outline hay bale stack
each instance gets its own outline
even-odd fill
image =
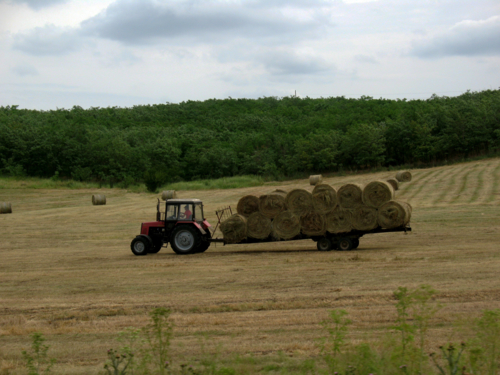
[[[257,196],[251,195],[247,195],[239,199],[237,206],[237,213],[247,218],[252,214],[259,211],[259,199]]]
[[[322,175],[311,175],[309,178],[310,185],[312,185],[314,186],[321,183],[323,179]]]
[[[313,201],[312,194],[306,190],[302,189],[295,189],[286,194],[286,201],[287,209],[295,215],[302,217],[308,213],[313,211]]]
[[[106,196],[104,195],[98,194],[94,194],[96,195],[92,195],[92,204],[95,205],[106,205]]]
[[[352,210],[352,215],[351,222],[354,229],[362,231],[368,231],[377,228],[378,224],[378,213],[376,208],[363,205],[361,205]]]
[[[278,191],[274,191],[265,195],[261,195],[259,198],[259,211],[268,218],[273,219],[280,213],[286,210],[287,206],[286,205],[286,193]]]
[[[346,184],[341,187],[337,192],[338,203],[341,208],[348,209],[352,209],[362,204],[363,185],[357,184]]]
[[[228,218],[228,219],[221,223],[220,227],[225,243],[230,244],[241,242],[243,240],[247,237],[247,221],[245,217],[239,214],[234,214]]]
[[[378,215],[377,220],[379,226],[385,229],[389,229],[396,228],[404,226],[408,224],[411,218],[412,209],[411,205],[405,202],[391,201],[381,206],[378,210]]]
[[[166,190],[168,191],[163,191],[161,195],[161,199],[164,201],[166,201],[168,199],[176,199],[177,197],[176,191],[174,190]]]
[[[399,190],[399,182],[398,180],[394,178],[395,179],[388,179],[387,181],[391,186],[392,184],[392,186],[394,190],[395,191]]]
[[[394,189],[391,184],[385,181],[373,181],[368,184],[363,190],[362,200],[365,205],[372,207],[377,208],[381,206],[385,203],[389,201],[394,199]]]
[[[300,217],[301,232],[306,235],[311,236],[321,236],[325,234],[326,230],[325,220],[325,216],[313,211],[311,211]]]
[[[337,194],[334,188],[327,184],[317,184],[312,193],[313,207],[315,212],[322,214],[325,214],[334,210],[337,205]]]
[[[272,223],[272,230],[273,236],[277,239],[288,240],[293,238],[300,234],[301,226],[299,217],[293,214],[289,211],[283,211],[275,217]]]
[[[247,221],[247,236],[253,238],[260,239],[264,239],[268,238],[271,234],[272,230],[272,221],[267,217],[260,212],[255,212],[248,216]]]
[[[11,204],[10,202],[4,202],[0,203],[0,214],[7,214],[12,213],[12,209]]]
[[[412,179],[412,174],[408,171],[398,171],[396,175],[396,179],[400,182],[410,182]]]
[[[325,218],[326,230],[331,233],[345,233],[349,232],[353,229],[351,221],[352,219],[352,211],[348,210],[338,207],[332,211],[326,214]]]

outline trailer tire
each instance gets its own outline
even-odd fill
[[[172,232],[171,239],[170,243],[174,252],[180,255],[184,255],[191,254],[197,252],[200,246],[201,242],[201,235],[197,229],[190,225],[181,225],[174,228]]]
[[[359,238],[354,238],[356,239],[352,239],[353,243],[353,248],[351,249],[357,249],[359,245],[360,241]]]
[[[331,240],[327,237],[322,237],[324,238],[320,238],[317,242],[317,249],[320,251],[328,251],[332,250],[333,246],[333,244]]]
[[[152,248],[152,244],[150,240],[147,236],[137,236],[132,240],[131,245],[131,249],[134,255],[139,256],[147,255],[151,248]]]
[[[338,249],[342,251],[348,251],[353,249],[353,242],[351,238],[345,237],[340,239],[338,243]]]

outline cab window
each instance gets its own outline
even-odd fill
[[[203,221],[203,208],[201,203],[199,203],[195,205],[195,219],[198,221]]]
[[[167,205],[166,219],[169,220],[177,220],[178,216],[179,208],[178,210],[178,205]]]
[[[193,205],[191,204],[183,204],[182,206],[181,204],[179,219],[182,220],[192,220],[193,216]]]

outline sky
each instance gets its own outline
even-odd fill
[[[21,108],[44,110],[74,107],[130,107],[137,105],[172,103],[194,100],[298,96],[314,98],[343,96],[353,98],[364,96],[392,99],[426,99],[432,96],[456,96],[468,91],[496,90],[500,88],[500,0],[134,0],[0,0],[0,106],[17,105]]]

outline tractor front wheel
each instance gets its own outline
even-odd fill
[[[163,245],[163,242],[160,240],[161,241],[153,242],[153,246],[149,249],[148,253],[152,253],[153,254],[158,253],[161,249]]]
[[[131,245],[131,249],[134,255],[139,256],[147,255],[151,248],[151,243],[146,237],[140,236],[138,236],[132,240]]]
[[[186,225],[181,225],[174,228],[171,237],[172,239],[170,243],[175,253],[182,255],[190,254],[195,253],[200,245],[201,241],[201,236],[198,230],[192,226]]]

